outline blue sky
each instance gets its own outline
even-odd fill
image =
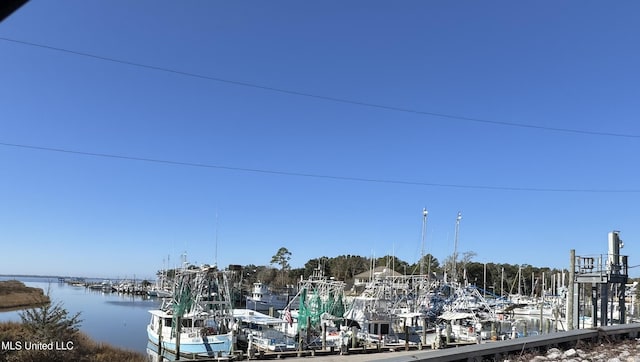
[[[174,265],[185,250],[191,262],[266,265],[282,245],[292,252],[291,266],[300,267],[311,258],[352,254],[367,256],[393,254],[412,264],[420,258],[422,207],[429,211],[425,249],[441,260],[453,253],[456,212],[462,211],[458,251],[475,251],[477,261],[568,268],[570,248],[581,256],[607,253],[607,232],[619,229],[632,266],[640,246],[639,101],[640,92],[638,2],[596,2],[352,1],[190,2],[148,1],[31,1],[0,24],[0,239],[0,273],[83,275],[99,277],[151,277],[169,256]]]

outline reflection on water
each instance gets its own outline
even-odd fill
[[[155,361],[160,359],[156,352],[158,348],[151,345],[148,350],[148,340],[146,328],[150,318],[149,310],[158,308],[162,301],[155,299],[144,296],[113,293],[105,293],[62,283],[58,283],[57,279],[48,280],[43,278],[21,277],[16,278],[0,277],[0,280],[18,279],[28,286],[42,288],[46,293],[48,289],[53,303],[61,302],[71,316],[80,311],[82,320],[80,329],[96,341],[108,343],[115,346],[140,352],[149,356]],[[516,326],[518,335],[530,334],[538,334],[541,329],[553,331],[556,324],[545,320],[542,328],[538,318],[514,322],[500,322],[497,327],[497,333],[510,334],[512,326]],[[20,321],[19,315],[20,311],[0,312],[0,321]]]
[[[149,304],[150,303],[141,303],[140,300],[108,300],[104,302],[112,305],[124,306],[122,307],[144,308],[146,311]],[[144,301],[146,301],[155,302],[155,300],[145,296],[135,296],[140,298]]]
[[[70,315],[80,312],[81,325],[79,329],[96,341],[110,344],[118,347],[137,351],[146,354],[148,340],[146,328],[150,318],[148,310],[158,308],[162,301],[144,296],[113,293],[106,293],[60,283],[55,279],[50,279],[27,277],[0,277],[0,280],[18,279],[31,287],[42,288],[46,293],[48,289],[53,303],[61,302]],[[0,312],[0,321],[20,321],[19,311]]]
[[[176,355],[168,352],[165,350],[162,351],[162,357],[158,353],[158,346],[148,341],[146,352],[147,357],[149,362],[155,362],[176,361]]]

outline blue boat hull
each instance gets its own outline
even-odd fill
[[[180,342],[180,354],[211,356],[216,356],[220,355],[225,356],[232,353],[233,336],[230,334],[212,335],[202,337],[198,336],[191,338],[182,336]],[[162,349],[174,354],[176,353],[176,343],[175,338],[168,339],[162,338]],[[148,338],[156,347],[159,343],[158,337],[153,331],[148,331]]]

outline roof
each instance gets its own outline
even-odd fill
[[[437,318],[444,320],[452,320],[469,319],[473,319],[475,314],[463,312],[458,312],[446,311],[441,315]]]
[[[379,266],[373,269],[373,275],[376,276],[399,276],[403,275],[385,266]],[[356,275],[354,278],[359,279],[365,279],[370,277],[372,273],[371,270],[368,270]]]
[[[233,309],[233,316],[244,322],[262,325],[270,325],[287,323],[285,320],[273,317],[267,315],[253,310],[245,309]]]

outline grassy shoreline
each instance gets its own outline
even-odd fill
[[[77,332],[71,341],[63,340],[40,340],[28,332],[21,322],[0,322],[0,338],[5,344],[10,343],[12,347],[0,350],[0,361],[69,361],[89,361],[93,362],[120,361],[142,362],[147,361],[147,357],[140,352],[119,348],[106,343],[96,342],[83,332]],[[28,344],[45,343],[57,343],[55,350],[27,350]]]
[[[49,296],[45,295],[43,290],[39,288],[28,287],[18,280],[11,280],[7,281],[0,281],[0,311],[6,311],[18,309],[22,309],[41,306],[50,302]]]
[[[3,344],[0,350],[0,362],[25,361],[41,362],[46,361],[89,361],[93,362],[112,361],[128,361],[137,362],[147,361],[146,356],[139,352],[119,348],[106,343],[96,342],[87,335],[77,329],[80,321],[77,316],[69,318],[66,311],[60,306],[52,305],[49,296],[44,294],[43,289],[24,286],[22,282],[15,280],[0,281],[0,312],[23,309],[28,318],[23,318],[23,322],[0,322],[0,340]],[[54,348],[45,348],[50,345]],[[29,324],[25,320],[30,320]]]

